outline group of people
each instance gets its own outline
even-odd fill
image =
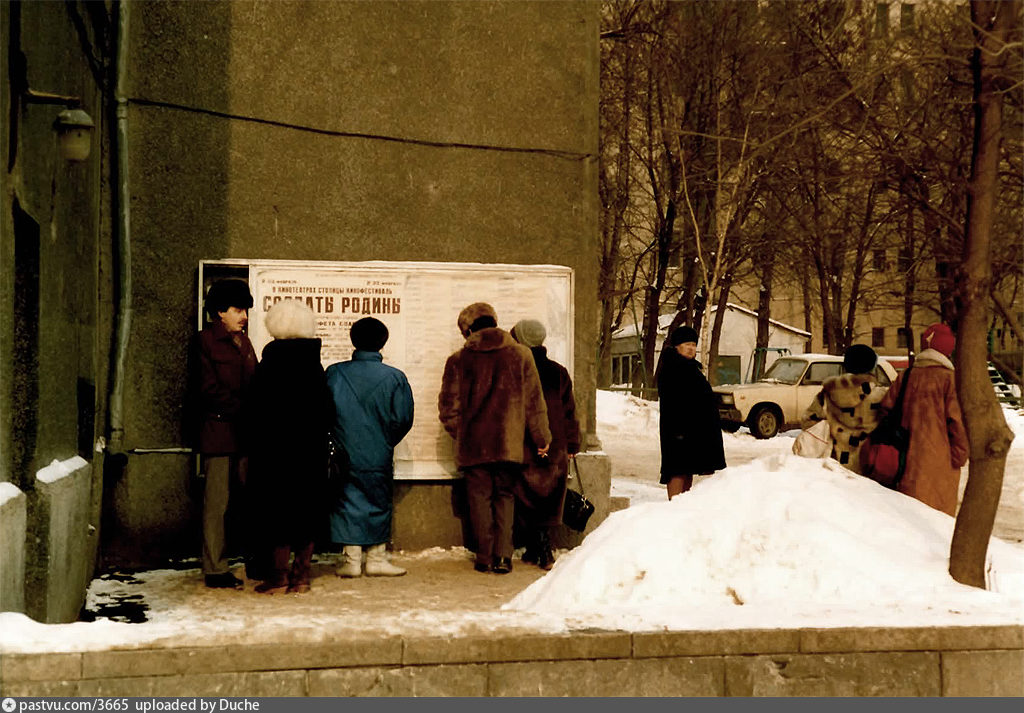
[[[922,333],[921,348],[912,365],[887,386],[878,385],[874,372],[879,359],[871,346],[852,344],[844,354],[843,373],[823,380],[822,388],[803,414],[801,425],[805,429],[825,420],[829,425],[831,457],[855,473],[864,473],[860,458],[861,446],[886,415],[896,407],[902,389],[901,426],[910,433],[904,470],[896,488],[905,494],[950,515],[956,515],[960,470],[967,460],[969,447],[956,391],[954,369],[951,359],[957,341],[951,329],[943,323],[932,324]],[[697,332],[687,325],[671,331],[656,373],[660,406],[661,483],[666,485],[669,499],[690,489],[696,474],[709,474],[726,466],[715,395],[696,358]]]
[[[804,414],[801,425],[806,429],[823,420],[828,422],[832,448],[831,456],[852,471],[862,474],[861,447],[885,416],[896,407],[902,393],[900,425],[910,433],[904,471],[897,485],[899,491],[951,516],[956,514],[961,467],[967,462],[969,447],[956,391],[954,369],[951,359],[956,343],[952,330],[945,324],[935,323],[922,332],[920,351],[909,368],[898,375],[895,381],[887,387],[878,384],[874,375],[878,357],[872,348],[861,344],[851,345],[844,354],[844,373],[825,379],[821,389]]]
[[[272,338],[259,359],[245,332],[253,299],[245,281],[225,278],[211,285],[204,303],[210,322],[196,337],[190,370],[194,441],[204,475],[202,567],[206,587],[242,589],[245,584],[230,571],[227,556],[226,517],[230,498],[245,504],[246,578],[260,580],[255,591],[268,594],[309,592],[313,547],[327,525],[331,541],[342,548],[336,571],[338,577],[399,576],[407,572],[387,558],[393,515],[394,449],[413,427],[414,397],[405,373],[384,363],[381,352],[389,337],[387,325],[369,316],[351,326],[352,359],[322,367],[313,311],[300,300],[282,300],[268,310],[263,326]],[[546,356],[544,324],[522,319],[509,333],[497,327],[497,316],[490,305],[475,302],[460,313],[457,326],[467,342],[446,362],[439,400],[439,420],[455,440],[456,463],[463,476],[477,572],[511,572],[514,534],[527,546],[522,559],[549,570],[554,561],[549,532],[559,521],[567,485],[568,461],[579,451],[580,439],[571,380],[566,369]]]
[[[438,402],[439,417],[446,431],[455,439],[455,463],[462,473],[475,554],[474,569],[479,572],[510,573],[516,531],[527,546],[522,559],[549,570],[554,562],[549,530],[560,522],[567,484],[569,462],[580,450],[580,435],[571,380],[566,369],[549,358],[543,345],[547,330],[536,320],[520,320],[508,333],[497,326],[497,315],[489,303],[473,303],[461,311],[456,324],[466,343],[446,360]]]

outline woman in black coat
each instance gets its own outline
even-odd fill
[[[315,540],[326,514],[323,507],[326,482],[327,435],[333,413],[333,405],[320,358],[321,339],[313,338],[316,321],[311,309],[298,300],[284,300],[274,305],[266,316],[265,327],[275,339],[266,345],[250,386],[247,414],[251,439],[248,477],[252,495],[253,531],[259,533],[257,547],[267,553],[268,571],[258,576],[265,581],[255,588],[258,593],[309,592],[311,560]],[[290,572],[288,567],[289,553],[295,553]]]
[[[660,483],[666,485],[669,499],[692,488],[694,474],[708,474],[726,467],[723,444],[716,400],[712,388],[702,372],[702,365],[695,359],[697,334],[693,327],[683,326],[675,329],[663,349],[657,380],[660,405],[660,434],[662,461]]]

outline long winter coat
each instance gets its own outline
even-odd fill
[[[350,469],[332,506],[330,521],[332,542],[364,546],[390,541],[393,506],[393,467],[394,449],[410,430],[414,416],[413,395],[405,373],[391,366],[383,364],[381,352],[356,350],[351,360],[334,364],[327,368],[327,380],[332,396],[333,423],[332,438],[348,455]]]
[[[903,372],[891,386],[881,404],[885,413],[894,407],[903,379],[909,377],[903,403],[902,425],[909,430],[910,439],[905,472],[899,486],[900,491],[952,516],[956,513],[960,475],[960,469],[968,460],[969,446],[956,392],[953,366],[949,359],[936,350],[926,349],[917,356],[911,369]]]
[[[220,320],[201,330],[192,344],[190,356],[189,421],[189,439],[201,454],[209,456],[243,453],[247,449],[243,409],[250,383],[257,365],[257,356],[246,334],[240,334],[238,345]]]
[[[530,456],[522,478],[516,485],[517,507],[530,508],[532,518],[537,524],[551,526],[559,524],[567,485],[568,456],[580,452],[580,427],[575,413],[576,407],[571,378],[564,367],[548,358],[546,347],[538,346],[531,349],[539,375],[545,400],[551,439],[550,447],[547,458],[541,459],[536,456],[537,446],[528,435],[526,449]]]
[[[703,374],[701,364],[695,359],[687,359],[670,346],[665,347],[657,379],[660,408],[661,473],[663,483],[667,483],[670,477],[682,475],[708,474],[726,467],[723,442],[716,401],[712,388]]]
[[[805,411],[801,420],[801,427],[805,429],[822,420],[828,420],[832,442],[831,457],[853,472],[862,473],[859,458],[860,447],[867,435],[874,431],[881,419],[880,403],[886,393],[885,387],[878,386],[872,374],[856,374],[844,373],[824,379],[822,388]]]
[[[445,429],[456,441],[456,465],[461,468],[484,464],[505,462],[523,464],[526,460],[524,439],[527,432],[535,444],[549,444],[551,439],[546,406],[538,372],[529,348],[519,344],[504,330],[493,326],[476,332],[467,337],[464,347],[450,356],[445,364],[438,404],[440,419]]]
[[[259,526],[252,528],[265,538],[264,543],[272,546],[305,544],[314,540],[324,513],[323,498],[326,474],[326,449],[331,410],[331,402],[320,360],[320,339],[277,339],[266,345],[251,384],[246,410],[251,440],[247,486]]]

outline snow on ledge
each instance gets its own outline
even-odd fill
[[[53,460],[51,464],[38,471],[36,475],[37,480],[47,483],[51,483],[69,475],[87,465],[87,460],[77,455],[64,461]]]
[[[0,482],[0,506],[3,506],[4,504],[22,494],[22,491],[12,483],[8,482]]]

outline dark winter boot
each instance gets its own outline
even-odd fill
[[[289,580],[288,593],[306,593],[310,591],[311,566],[312,551],[314,546],[312,542],[295,549]]]
[[[548,533],[546,529],[542,528],[539,532],[538,537],[538,553],[536,563],[540,568],[546,571],[551,569],[555,561],[554,554],[551,547]]]
[[[262,594],[276,594],[285,593],[288,588],[288,563],[290,548],[286,545],[274,547],[272,554],[272,563],[266,579],[254,588],[256,592]]]

